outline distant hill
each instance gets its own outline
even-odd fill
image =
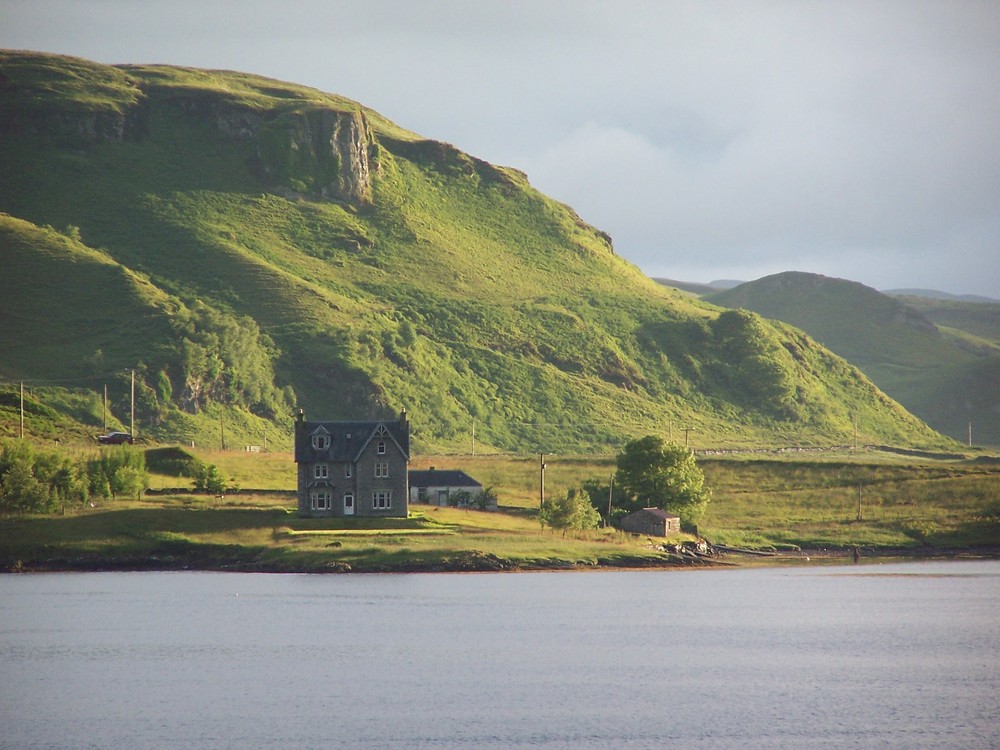
[[[1000,440],[1000,306],[909,297],[892,297],[855,282],[792,271],[766,277],[729,290],[706,295],[706,299],[727,307],[742,308],[794,325],[862,369],[881,388],[940,431],[962,441],[967,438],[969,420],[974,422],[974,440],[995,446]]]
[[[977,295],[957,295],[936,290],[920,289],[894,289],[890,290],[883,290],[883,293],[891,296],[902,297],[913,297],[975,303],[1000,304],[1000,299],[993,298]]]
[[[661,285],[678,289],[698,296],[702,296],[708,294],[719,291],[720,287],[717,287],[706,284],[691,282],[686,282],[669,279],[659,278],[654,277],[653,280]]]
[[[474,433],[479,450],[563,452],[616,449],[631,436],[687,430],[694,445],[846,444],[858,420],[864,441],[937,446],[948,442],[877,389],[860,371],[800,332],[750,313],[727,311],[655,283],[614,253],[611,237],[531,187],[525,175],[407,131],[357,102],[297,85],[239,73],[160,66],[106,66],[73,57],[0,51],[0,317],[1,434],[15,434],[17,383],[28,381],[35,433],[68,436],[63,420],[75,419],[81,434],[101,427],[101,389],[110,382],[112,423],[128,422],[131,372],[136,374],[136,413],[141,435],[176,441],[288,444],[292,415],[298,407],[322,419],[378,418],[409,410],[416,450],[468,450]]]

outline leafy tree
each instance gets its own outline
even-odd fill
[[[223,477],[220,473],[216,465],[199,462],[195,471],[194,486],[196,490],[205,491],[214,494],[222,494],[227,488],[226,483]]]
[[[617,458],[616,483],[630,499],[632,509],[647,507],[656,507],[678,515],[686,526],[695,525],[704,512],[710,497],[710,491],[704,487],[704,475],[696,463],[693,453],[687,448],[666,442],[658,436],[647,436],[628,443]]]
[[[148,473],[146,469],[144,453],[127,445],[102,450],[98,459],[90,461],[87,468],[90,490],[94,494],[106,497],[108,492],[114,500],[120,494],[138,494],[149,485]]]
[[[37,451],[26,441],[2,441],[0,445],[0,511],[22,513],[48,511],[58,504],[65,505],[67,500],[82,500],[86,495],[86,485],[81,481],[79,469],[69,458],[52,451]]]
[[[0,502],[4,511],[20,513],[41,511],[45,509],[48,501],[48,495],[46,486],[37,480],[33,474],[30,462],[22,457],[20,457],[11,464],[9,468],[0,479]]]
[[[596,528],[600,522],[600,515],[590,502],[589,496],[584,489],[570,488],[565,496],[545,501],[539,511],[538,517],[541,524],[552,528],[565,530],[574,529],[579,530]]]
[[[477,494],[472,500],[472,505],[480,510],[488,510],[498,506],[498,496],[495,488],[490,484]]]

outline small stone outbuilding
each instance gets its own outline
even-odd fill
[[[637,534],[660,537],[665,537],[681,531],[680,518],[658,508],[645,508],[624,516],[620,522],[620,528],[624,531]]]

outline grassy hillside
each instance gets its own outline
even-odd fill
[[[964,342],[972,341],[975,353],[995,354],[1000,352],[1000,303],[990,302],[974,302],[913,296],[902,296],[894,295],[909,307],[917,311],[936,325],[945,337],[953,337],[957,345],[962,346]]]
[[[967,438],[969,420],[974,422],[974,443],[1000,445],[1000,306],[994,305],[911,297],[898,298],[885,295],[858,283],[811,274],[790,272],[774,275],[729,290],[708,294],[706,299],[726,307],[743,308],[795,325],[864,371],[884,391],[940,431],[964,442]]]
[[[149,435],[202,442],[229,423],[232,443],[259,443],[266,423],[285,434],[295,406],[322,418],[362,418],[410,411],[417,450],[465,447],[474,431],[480,448],[527,452],[602,449],[641,434],[687,431],[695,446],[850,442],[857,423],[864,441],[937,446],[943,439],[877,390],[861,373],[798,331],[751,315],[730,313],[656,284],[614,254],[610,238],[529,186],[525,176],[407,132],[357,103],[306,88],[237,73],[164,67],[107,67],[65,57],[0,52],[0,207],[3,217],[0,253],[13,261],[3,283],[22,295],[0,299],[0,313],[17,324],[0,329],[0,372],[8,382],[51,380],[89,388],[102,373],[138,370],[140,423]],[[64,326],[83,329],[65,348],[37,344]],[[52,321],[42,319],[45,306],[61,308]],[[108,299],[122,311],[108,314]]]

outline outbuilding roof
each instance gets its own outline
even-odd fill
[[[646,508],[636,511],[625,517],[641,515],[649,515],[661,520],[674,519],[679,519],[679,516],[669,513],[659,508]]]
[[[431,469],[429,470],[410,470],[409,475],[409,483],[411,487],[483,487],[480,483],[461,470],[443,470]]]

